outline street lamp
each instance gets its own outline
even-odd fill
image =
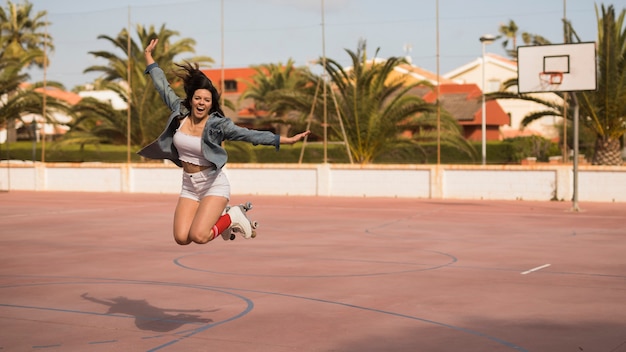
[[[482,107],[482,119],[481,123],[482,137],[482,165],[486,165],[486,114],[485,91],[486,87],[485,76],[485,46],[494,42],[496,38],[494,35],[486,34],[480,37],[480,41],[482,44]]]

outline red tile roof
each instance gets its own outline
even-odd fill
[[[82,98],[78,94],[71,92],[65,91],[58,89],[49,87],[45,90],[45,94],[51,97],[61,100],[65,101],[70,104],[73,105],[77,104]],[[41,92],[44,90],[40,88],[36,91]]]
[[[45,92],[46,95],[57,99],[62,100],[72,105],[77,104],[82,98],[77,94],[72,92],[64,91],[55,87],[49,87],[46,87]],[[26,82],[20,84],[20,88],[27,88],[31,86],[31,84]],[[35,91],[40,93],[44,92],[44,88],[36,88]]]
[[[440,89],[442,106],[454,116],[455,116],[461,125],[473,125],[482,123],[482,92],[476,84],[441,84]],[[510,123],[510,117],[496,100],[486,101],[487,121],[487,125],[496,125],[500,126]],[[437,99],[437,90],[433,89],[425,94],[422,99],[433,104]]]
[[[247,86],[246,82],[251,81],[253,76],[258,72],[252,68],[226,68],[223,70],[224,76],[224,80],[226,81],[230,80],[237,81],[237,92],[225,92],[225,94],[242,94],[246,90]],[[222,76],[222,69],[206,69],[202,71],[214,84],[219,90],[221,86]]]

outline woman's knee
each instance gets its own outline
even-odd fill
[[[176,243],[179,245],[188,245],[193,241],[187,240],[183,240],[175,239]]]
[[[178,233],[174,233],[174,238],[175,242],[179,245],[188,245],[193,242],[192,241],[188,234],[183,235]]]
[[[203,244],[209,242],[212,237],[212,230],[208,231],[209,232],[203,231],[195,231],[191,230],[189,233],[189,239],[193,242],[199,244]]]

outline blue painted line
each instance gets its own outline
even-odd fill
[[[401,262],[388,262],[377,260],[352,260],[329,258],[316,258],[320,260],[335,261],[348,261],[375,264],[383,264],[411,266],[420,266],[420,268],[403,270],[395,270],[383,272],[378,272],[358,274],[338,274],[316,275],[292,275],[270,274],[239,273],[223,272],[193,267],[181,263],[184,259],[200,255],[210,255],[210,253],[204,252],[185,255],[174,259],[174,264],[184,269],[194,271],[235,276],[256,277],[267,277],[306,278],[321,278],[344,277],[366,277],[381,276],[408,273],[435,270],[453,265],[459,260],[453,255],[446,253],[437,251],[421,250],[423,252],[435,253],[444,257],[448,258],[448,261],[438,265],[427,266],[426,264],[421,264]]]
[[[142,337],[140,338],[146,340],[149,339],[162,338],[162,337],[167,335],[164,334],[159,334],[161,335],[147,336]]]
[[[167,283],[151,281],[122,280],[108,279],[102,279],[99,281],[87,281],[89,282],[78,281],[55,283],[48,282],[44,283],[17,284],[1,286],[0,288],[25,287],[60,285],[109,284],[126,285],[148,285],[178,287],[203,290],[218,292],[241,299],[246,303],[246,308],[239,313],[227,319],[221,321],[208,324],[203,324],[198,328],[181,331],[175,333],[182,336],[150,349],[147,351],[157,351],[216,326],[238,319],[248,314],[254,307],[253,301],[246,297],[232,292],[225,291],[219,288],[214,288],[207,286],[173,283]],[[129,319],[141,319],[141,317],[126,315],[91,312],[67,309],[5,304],[0,303],[0,307],[49,311],[64,313],[79,314],[102,316]],[[40,349],[58,347],[62,346],[62,344],[49,344],[51,345],[33,346],[32,348]],[[181,322],[176,320],[155,319],[145,318],[156,321],[170,321]],[[160,337],[169,335],[159,334]],[[189,322],[184,325],[191,325]]]
[[[413,320],[446,328],[465,333],[490,340],[501,345],[514,349],[521,352],[529,352],[522,347],[498,338],[477,331],[456,326],[435,321],[399,313],[382,310],[374,308],[360,306],[347,303],[316,298],[273,292],[244,289],[229,288],[230,290],[264,294],[299,299],[340,306],[387,315],[402,318]]]
[[[117,340],[107,340],[105,341],[97,341],[89,342],[88,344],[92,345],[103,344],[114,343],[119,341]]]

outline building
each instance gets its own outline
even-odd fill
[[[129,107],[125,100],[120,97],[117,93],[111,90],[86,90],[78,93],[81,98],[85,98],[90,97],[102,102],[106,102],[110,103],[114,110],[125,110]]]
[[[213,82],[219,91],[223,89],[222,97],[224,101],[228,101],[234,105],[234,109],[228,106],[228,104],[222,104],[225,115],[230,118],[239,125],[250,128],[254,127],[258,120],[263,117],[267,116],[267,112],[257,110],[252,99],[241,99],[241,95],[244,93],[248,86],[247,82],[252,81],[252,77],[258,72],[252,68],[226,68],[224,69],[205,69],[201,71]]]
[[[48,139],[52,139],[66,133],[71,128],[67,125],[72,121],[73,118],[62,112],[51,109],[46,112],[51,117],[47,120],[43,118],[42,114],[29,113],[21,116],[19,120],[16,124],[17,136],[18,139],[27,140],[32,139],[32,130],[35,125],[37,129],[35,137],[38,142],[43,135]],[[46,87],[46,89],[38,88],[35,91],[39,93],[45,92],[45,95],[65,102],[70,105],[75,105],[82,99],[79,95],[75,93],[62,90],[55,87]],[[27,84],[22,85],[27,87]]]
[[[407,77],[409,83],[426,82],[433,87],[422,86],[414,88],[411,93],[422,97],[426,102],[433,103],[437,102],[437,93],[441,95],[441,107],[453,116],[463,128],[463,134],[466,139],[473,141],[482,141],[482,92],[477,84],[459,84],[454,80],[444,77],[410,64],[401,64],[395,70],[398,74]],[[501,140],[501,128],[510,124],[510,118],[498,101],[487,101],[486,106],[486,141]]]
[[[478,86],[474,84],[442,84],[439,89],[441,96],[441,107],[454,116],[463,129],[463,134],[465,138],[471,141],[482,141],[482,92]],[[510,123],[510,117],[503,109],[498,102],[494,100],[485,102],[486,141],[495,141],[500,140],[500,128]],[[430,103],[435,103],[437,100],[437,90],[431,90],[423,96],[424,100]]]
[[[459,84],[474,84],[487,93],[498,91],[504,82],[518,76],[517,62],[488,52],[485,56],[485,87],[483,87],[483,59],[479,58],[443,75],[447,79],[451,80]],[[562,119],[556,116],[543,118],[532,123],[525,128],[521,126],[521,122],[526,115],[532,112],[546,109],[544,105],[528,101],[513,99],[498,99],[498,103],[510,117],[510,123],[500,127],[501,139],[519,136],[539,135],[549,139],[556,139],[559,135],[559,130]],[[546,100],[561,100],[555,93],[537,93],[536,95]]]

